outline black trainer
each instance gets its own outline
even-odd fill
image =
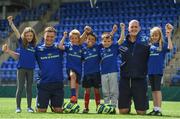
[[[152,111],[146,115],[158,116],[162,116],[162,113],[160,111],[156,111],[154,110]]]
[[[89,111],[90,110],[85,108],[82,113],[88,113]]]

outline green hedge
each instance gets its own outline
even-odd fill
[[[166,101],[164,100],[169,101],[180,101],[180,87],[162,87],[163,100]],[[15,97],[16,91],[16,86],[0,86],[0,97]],[[65,89],[65,98],[69,98],[70,96],[70,90],[69,86],[65,86],[64,91]],[[79,92],[79,98],[83,98],[84,93],[84,89],[80,87]],[[33,97],[37,96],[36,95],[36,87],[37,86],[33,85]],[[149,97],[151,99],[152,99],[151,92],[150,88],[148,91]],[[91,94],[91,98],[93,98],[94,94],[93,96],[93,90],[92,88]],[[24,88],[23,97],[25,97],[25,90]],[[102,93],[101,94],[102,96]]]

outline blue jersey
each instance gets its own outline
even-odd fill
[[[17,68],[34,69],[35,67],[35,47],[31,43],[27,45],[27,48],[24,48],[23,46],[23,42],[21,38],[19,40],[18,38],[19,48],[19,55],[20,53],[19,60],[17,66]]]
[[[100,50],[101,56],[101,73],[104,74],[115,72],[118,72],[118,64],[117,64],[119,52],[119,45],[117,44],[112,44],[110,47],[106,48],[102,47]]]
[[[92,47],[90,48],[89,49],[86,45],[83,49],[83,53],[82,54],[84,55],[82,55],[84,63],[84,75],[90,74],[93,73],[100,72],[100,46],[96,44]]]
[[[168,51],[169,51],[167,43],[164,43],[162,49],[162,51],[160,51],[158,50],[159,44],[160,43],[154,43],[156,44],[152,44],[150,48],[150,55],[148,63],[148,74],[163,74],[164,62],[165,56]]]
[[[58,48],[57,45],[54,44],[53,46],[47,47],[44,45],[38,46],[36,49],[35,55],[36,57],[37,62],[39,66],[40,72],[40,83],[45,83],[62,82],[63,80],[63,51]]]
[[[82,49],[81,45],[77,45],[67,44],[69,45],[65,45],[65,52],[67,53],[67,57],[65,58],[67,58],[67,62],[66,67],[67,65],[67,70],[73,70],[79,74],[81,77],[82,71]]]

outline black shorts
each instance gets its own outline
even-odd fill
[[[161,89],[161,85],[162,75],[160,74],[154,74],[156,75],[151,75],[147,76],[149,77],[150,84],[151,86],[151,90],[154,91],[160,91]]]
[[[145,111],[149,109],[149,102],[147,92],[148,87],[147,86],[147,82],[146,78],[140,79],[124,78],[119,81],[119,90],[118,107],[119,109],[128,108],[130,108],[131,104],[131,99],[133,99],[135,107],[136,110]]]
[[[101,86],[101,76],[99,72],[95,72],[97,73],[88,74],[83,77],[82,86],[85,88],[89,88],[93,87],[96,88],[100,88]]]
[[[81,75],[74,70],[73,69],[69,69],[67,70],[68,80],[71,80],[70,75],[70,71],[74,72],[76,75],[76,83],[81,84]]]
[[[44,108],[48,109],[47,108],[49,104],[53,107],[58,108],[62,108],[62,107],[64,100],[64,93],[63,82],[61,83],[57,82],[59,83],[53,83],[41,84],[37,84],[37,91],[36,106],[38,108]]]

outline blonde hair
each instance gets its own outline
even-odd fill
[[[77,35],[80,39],[80,33],[77,29],[73,29],[69,34],[70,38],[72,35]]]
[[[26,38],[25,39],[25,34],[29,32],[31,32],[33,34],[33,38],[31,42],[35,48],[37,41],[37,37],[35,31],[32,27],[26,27],[23,31],[21,35],[21,36],[23,43],[23,47],[26,48],[27,48],[28,42]]]
[[[154,32],[158,32],[159,36],[159,51],[163,50],[162,49],[163,41],[163,34],[161,28],[157,27],[153,27],[150,31],[150,43],[152,43],[152,36]]]
[[[101,36],[102,40],[105,38],[110,38],[112,41],[112,34],[111,36],[110,32],[104,32]]]

